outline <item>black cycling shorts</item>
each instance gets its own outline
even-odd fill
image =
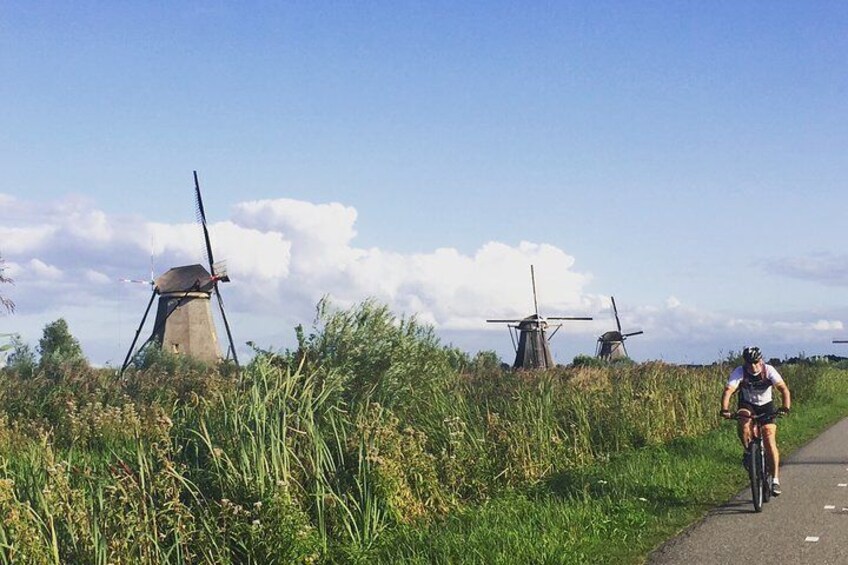
[[[738,404],[738,409],[748,409],[753,415],[770,414],[775,412],[774,402],[769,402],[763,405],[756,405],[740,400]],[[762,423],[773,423],[775,418],[764,419]]]

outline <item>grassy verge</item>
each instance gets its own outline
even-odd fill
[[[602,465],[595,465],[555,476],[532,492],[503,496],[422,527],[407,527],[388,534],[369,560],[384,563],[516,563],[642,563],[651,550],[701,517],[707,510],[728,500],[743,488],[747,481],[739,463],[740,447],[730,424],[700,437],[678,439],[664,446],[646,448],[623,454]],[[827,405],[817,404],[799,410],[780,424],[781,450],[787,455],[848,414],[848,399],[842,397]]]

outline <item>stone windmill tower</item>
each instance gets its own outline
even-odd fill
[[[531,264],[531,280],[535,313],[522,319],[488,319],[487,323],[506,323],[517,355],[513,364],[513,369],[544,369],[553,367],[554,363],[550,351],[549,342],[560,328],[562,323],[549,324],[549,320],[561,321],[570,320],[592,320],[592,317],[566,317],[562,316],[542,317],[539,313],[535,281],[534,268]],[[554,328],[552,332],[548,333],[550,328]]]
[[[628,357],[624,342],[629,337],[644,333],[642,330],[628,333],[622,333],[621,325],[614,298],[611,296],[612,310],[615,318],[617,330],[605,332],[598,339],[596,351],[596,357],[610,361]]]
[[[238,367],[238,360],[218,283],[230,282],[225,261],[215,263],[196,170],[194,174],[197,218],[202,230],[209,270],[199,264],[175,267],[152,281],[152,293],[146,309],[121,369],[121,374],[136,355],[150,345],[155,345],[173,353],[186,355],[205,362],[214,362],[222,359],[212,312],[212,296],[216,296],[229,344],[227,359],[230,355]],[[153,329],[150,336],[134,355],[133,351],[154,300],[158,296],[159,300]]]

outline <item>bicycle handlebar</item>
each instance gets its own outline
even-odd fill
[[[776,418],[782,417],[787,413],[782,411],[778,410],[777,411],[756,415],[758,414],[742,414],[738,411],[733,414],[730,419],[738,420],[742,419],[761,420],[771,418],[773,417]]]

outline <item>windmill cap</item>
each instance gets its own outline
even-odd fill
[[[193,290],[204,292],[210,292],[213,286],[211,276],[207,270],[200,264],[177,267],[171,269],[156,279],[156,287],[159,293],[163,294]]]

